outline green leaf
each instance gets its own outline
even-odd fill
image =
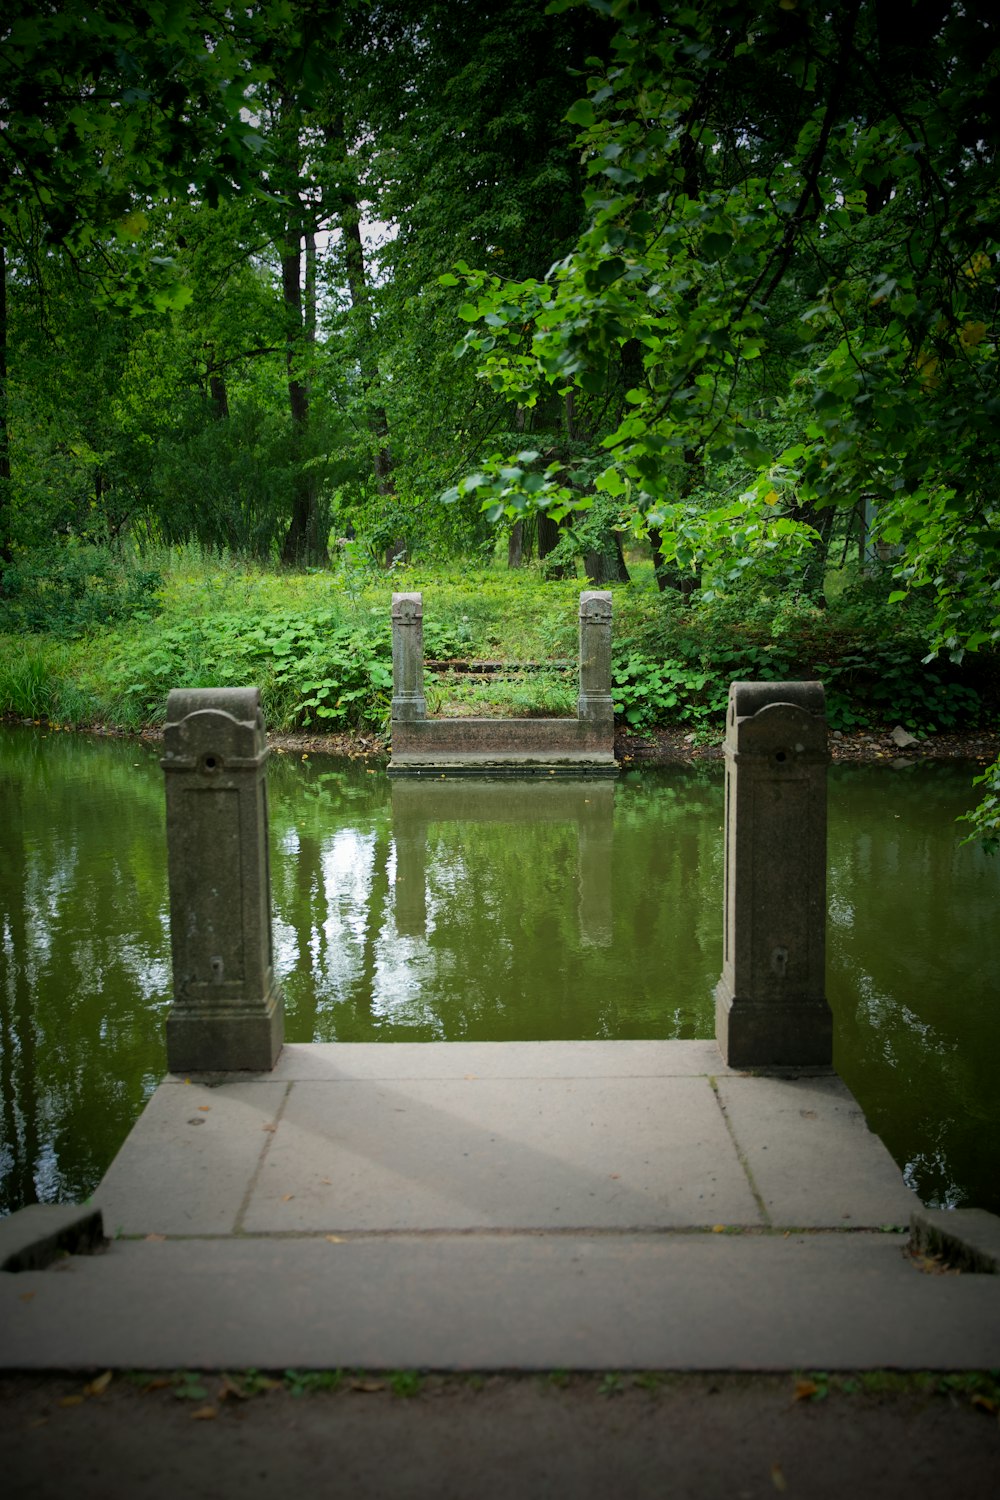
[[[725,232],[711,231],[703,236],[701,243],[701,248],[707,260],[714,262],[724,259],[733,248],[733,241],[731,236]]]
[[[594,124],[596,119],[592,101],[588,99],[581,99],[574,103],[565,116],[566,120],[570,123],[586,127]]]

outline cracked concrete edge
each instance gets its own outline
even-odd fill
[[[911,1214],[910,1243],[912,1248],[926,1254],[940,1254],[953,1264],[969,1272],[985,1274],[1000,1274],[1000,1217],[979,1209],[930,1210],[924,1209]]]
[[[0,1221],[0,1271],[12,1273],[43,1270],[61,1255],[90,1254],[103,1247],[106,1242],[101,1209],[69,1204],[33,1204],[19,1210]]]

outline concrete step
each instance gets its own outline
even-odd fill
[[[23,1369],[183,1368],[570,1369],[754,1370],[892,1368],[995,1368],[1000,1365],[1000,1276],[926,1273],[907,1255],[904,1235],[872,1232],[755,1233],[570,1234],[438,1234],[266,1236],[112,1242],[106,1254],[65,1260],[57,1269],[0,1275],[0,1367]]]

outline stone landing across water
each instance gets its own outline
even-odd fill
[[[857,1229],[907,1225],[917,1202],[844,1084],[834,1074],[764,1079],[727,1070],[713,1042],[342,1044],[286,1046],[272,1074],[222,1084],[173,1077],[161,1084],[94,1197],[110,1234],[207,1235],[415,1231],[662,1230],[733,1228]]]
[[[0,1277],[0,1368],[65,1368],[798,1369],[991,1367],[1000,1364],[1000,1275],[925,1275],[908,1255],[905,1231],[917,1202],[843,1083],[833,1073],[759,1078],[725,1068],[714,1042],[287,1045],[272,1074],[223,1080],[170,1078],[160,1085],[93,1198],[111,1242],[106,1252]]]

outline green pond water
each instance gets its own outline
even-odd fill
[[[286,1038],[291,1041],[486,1040],[711,1036],[714,1024],[713,991],[721,968],[722,766],[627,773],[616,783],[398,783],[357,764],[273,756],[270,775],[276,961],[286,996]],[[162,777],[156,747],[29,729],[0,728],[0,1212],[33,1201],[82,1200],[96,1185],[165,1069],[164,1023],[171,996]],[[972,1204],[1000,1211],[1000,1010],[994,942],[1000,863],[959,842],[954,819],[974,802],[973,767],[928,763],[914,767],[842,766],[830,771],[828,992],[835,1018],[835,1063],[918,1194],[932,1205]]]

